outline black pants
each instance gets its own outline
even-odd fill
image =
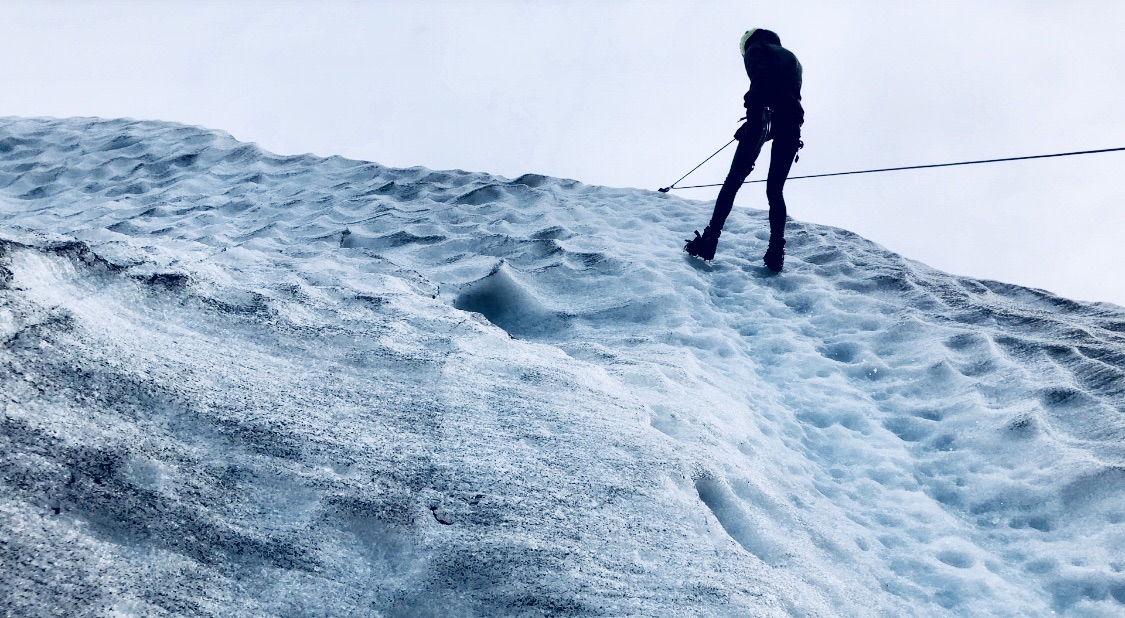
[[[732,209],[736,193],[752,171],[765,141],[772,140],[771,160],[766,183],[766,193],[769,206],[769,219],[772,242],[784,239],[784,230],[787,213],[783,193],[783,188],[799,147],[800,139],[800,123],[775,116],[772,128],[763,138],[764,126],[758,131],[747,131],[739,142],[728,174],[718,195],[710,225],[713,230],[720,232]]]

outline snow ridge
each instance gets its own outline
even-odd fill
[[[948,275],[901,257],[843,230],[792,221],[785,272],[775,277],[760,265],[768,228],[763,211],[736,210],[712,266],[684,258],[677,241],[707,215],[707,204],[651,192],[601,187],[530,174],[511,180],[479,173],[393,168],[335,157],[278,156],[214,131],[168,123],[123,120],[2,118],[0,122],[0,377],[6,397],[0,422],[0,604],[18,615],[703,615],[1118,615],[1125,604],[1125,315],[1117,305],[1073,302],[1039,290]]]

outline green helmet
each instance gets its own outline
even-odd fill
[[[745,32],[740,42],[740,52],[744,57],[746,53],[746,43],[757,29],[755,28],[751,28]]]

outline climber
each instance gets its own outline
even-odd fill
[[[703,234],[695,233],[695,238],[688,241],[685,250],[691,255],[707,260],[713,259],[721,231],[732,208],[735,195],[752,170],[765,142],[772,140],[771,160],[766,185],[766,192],[769,205],[770,240],[763,260],[770,270],[778,272],[782,269],[784,256],[784,230],[787,213],[783,195],[783,187],[801,144],[800,128],[805,117],[801,103],[802,67],[793,53],[781,46],[778,34],[766,29],[752,29],[743,34],[740,49],[751,85],[744,97],[747,119],[734,135],[739,142],[728,174],[717,198],[713,215]]]

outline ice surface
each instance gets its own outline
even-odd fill
[[[0,601],[8,615],[742,616],[747,615],[1121,615],[1125,610],[1125,309],[1071,301],[1039,290],[951,276],[900,257],[846,231],[792,221],[785,272],[774,277],[759,262],[768,233],[763,211],[741,209],[732,216],[713,265],[685,258],[680,240],[708,217],[710,205],[652,192],[606,188],[530,174],[513,180],[477,173],[392,168],[334,157],[279,157],[221,133],[162,122],[0,118],[0,443]]]

